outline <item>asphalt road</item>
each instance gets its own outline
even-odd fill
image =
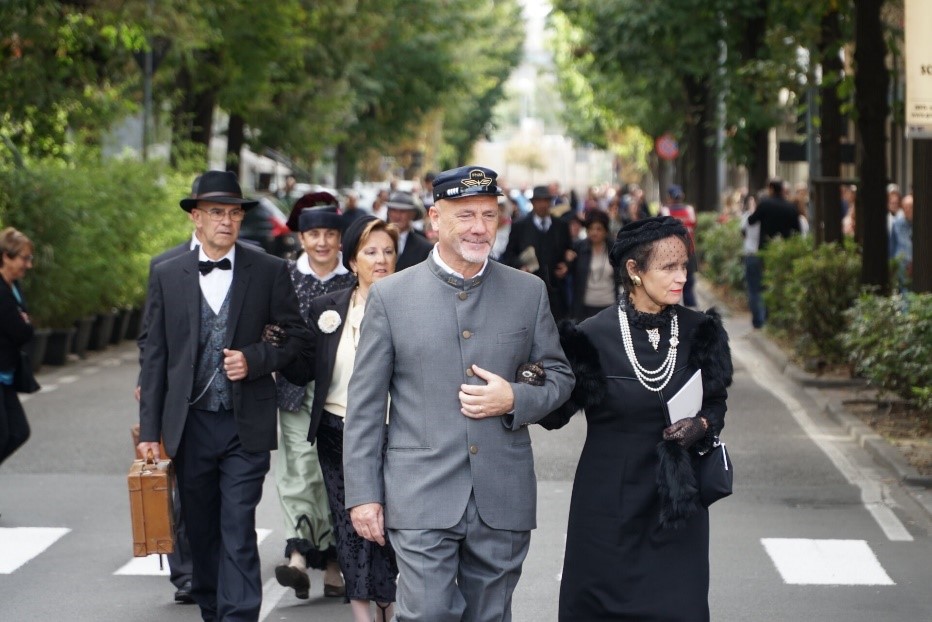
[[[712,507],[711,608],[714,621],[916,622],[932,620],[932,523],[928,514],[842,430],[821,414],[813,395],[788,381],[742,337],[751,328],[741,318],[728,322],[736,366],[724,437],[736,464],[736,494]],[[32,425],[32,439],[0,469],[0,621],[68,620],[101,622],[134,620],[198,621],[197,608],[172,603],[173,586],[159,572],[157,557],[133,560],[125,476],[132,458],[129,428],[137,413],[132,391],[137,372],[135,348],[129,342],[65,367],[45,369],[39,378],[45,389],[24,403]],[[555,620],[568,507],[577,457],[585,437],[585,424],[580,416],[560,432],[533,431],[539,485],[538,525],[515,597],[513,618],[518,622]],[[281,516],[274,482],[270,477],[258,512],[265,591],[263,620],[349,621],[351,612],[340,601],[323,597],[321,574],[312,577],[311,599],[302,602],[276,584],[272,570],[281,560],[283,545]]]

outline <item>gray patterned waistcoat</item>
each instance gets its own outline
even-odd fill
[[[192,404],[194,408],[211,411],[228,410],[232,408],[231,395],[231,383],[222,371],[223,351],[229,315],[230,294],[229,290],[218,314],[214,312],[202,294],[200,306],[201,310],[199,344],[199,349],[194,386],[195,391],[192,397],[199,398]]]

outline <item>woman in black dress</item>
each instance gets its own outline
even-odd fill
[[[32,266],[33,244],[25,235],[13,228],[6,228],[0,232],[0,464],[28,440],[30,430],[26,416],[13,385],[14,373],[21,355],[20,350],[33,336],[33,329],[18,282]]]
[[[709,621],[709,511],[699,503],[694,466],[722,429],[732,368],[727,336],[716,312],[695,312],[679,305],[685,283],[689,248],[686,228],[674,217],[639,219],[623,227],[611,251],[612,264],[619,269],[625,290],[618,303],[575,327],[565,325],[560,338],[578,381],[570,401],[540,423],[551,429],[563,426],[576,411],[584,408],[589,429],[576,474],[570,512],[559,609],[560,622],[593,622],[598,620],[677,621]],[[699,413],[670,425],[667,402],[697,371],[701,370],[702,399]]]

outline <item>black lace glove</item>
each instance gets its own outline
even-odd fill
[[[700,416],[696,416],[691,418],[682,419],[664,429],[662,438],[666,441],[675,441],[685,448],[688,448],[705,437],[709,424],[705,418]]]
[[[263,330],[261,339],[263,343],[267,343],[277,348],[282,347],[287,340],[287,333],[280,326],[273,324],[267,324]]]
[[[541,361],[537,362],[530,362],[520,365],[516,371],[515,382],[529,384],[535,386],[543,386],[546,377],[546,373],[544,369]]]

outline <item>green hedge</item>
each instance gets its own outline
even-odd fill
[[[188,192],[190,175],[170,173],[164,165],[127,160],[95,161],[66,164],[59,161],[30,163],[27,168],[0,171],[0,223],[17,228],[31,238],[35,245],[36,266],[25,279],[24,288],[36,326],[67,329],[78,318],[115,308],[139,305],[144,300],[149,258],[184,239],[191,231],[190,221],[178,206],[178,199]]]
[[[904,297],[899,296],[885,297],[863,294],[846,313],[848,328],[841,337],[841,341],[857,371],[872,383],[905,399],[913,401],[921,408],[932,411],[932,294],[908,294]]]
[[[764,267],[764,298],[767,309],[767,326],[794,339],[797,353],[804,357],[818,359],[821,363],[834,364],[844,362],[847,357],[839,337],[846,324],[844,312],[852,306],[859,293],[860,256],[853,242],[824,244],[813,250],[811,238],[794,236],[786,240],[773,240],[762,253]]]
[[[696,241],[697,252],[700,262],[700,270],[705,277],[714,283],[728,287],[736,295],[745,296],[743,241],[740,228],[740,221],[733,219],[720,224],[717,220],[717,215],[710,213],[700,213],[697,218]]]

